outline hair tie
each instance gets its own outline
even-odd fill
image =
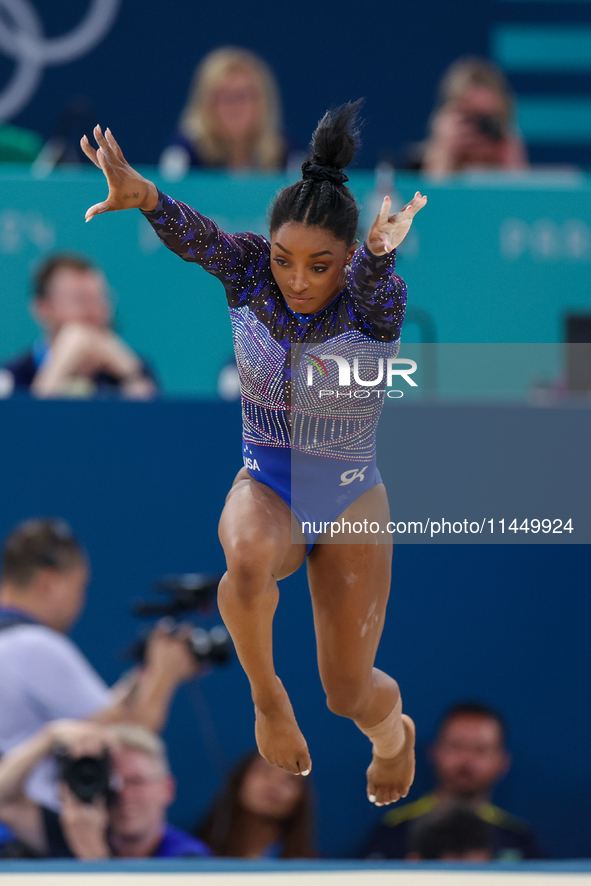
[[[328,181],[336,185],[341,185],[350,180],[347,175],[341,170],[331,167],[317,164],[310,160],[308,160],[301,166],[303,180],[310,180],[314,182],[321,182]]]

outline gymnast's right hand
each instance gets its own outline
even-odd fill
[[[155,185],[143,177],[127,163],[119,146],[108,127],[104,134],[98,125],[92,130],[99,149],[94,149],[85,135],[81,140],[82,150],[96,166],[102,170],[107,180],[109,191],[107,199],[90,207],[85,214],[86,222],[90,221],[94,216],[104,212],[135,208],[150,211],[156,208],[158,201],[158,193]]]

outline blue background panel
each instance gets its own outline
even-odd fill
[[[554,96],[538,97],[522,96],[518,102],[518,117],[520,128],[525,138],[530,138],[537,142],[554,143],[577,142],[586,143],[591,141],[591,100],[584,97],[560,97]]]
[[[501,709],[509,721],[513,768],[494,795],[498,804],[531,821],[552,857],[582,857],[588,852],[591,830],[588,802],[591,778],[587,736],[591,727],[585,677],[589,669],[589,545],[410,545],[395,546],[392,595],[377,664],[400,680],[406,710],[415,717],[418,729],[418,769],[410,800],[432,786],[427,750],[442,709],[461,698],[476,697]],[[129,611],[134,599],[147,593],[152,580],[170,572],[224,570],[223,554],[217,538],[217,523],[227,489],[240,465],[240,417],[236,405],[174,401],[148,404],[14,401],[0,402],[0,537],[19,520],[33,515],[56,514],[69,520],[90,552],[93,573],[87,606],[73,636],[106,680],[113,682],[128,664],[121,656],[139,627]],[[367,740],[349,723],[328,712],[317,672],[311,608],[304,569],[281,584],[281,599],[275,622],[276,662],[311,748],[318,799],[321,852],[329,856],[351,855],[381,816],[365,799],[365,770],[370,758]],[[170,818],[184,828],[198,820],[218,787],[225,767],[253,745],[254,718],[247,681],[236,660],[178,692],[166,733],[180,790]],[[414,427],[409,414],[397,444],[402,461],[430,407]]]
[[[514,71],[532,70],[541,71],[555,70],[560,71],[591,69],[591,28],[580,25],[576,26],[542,24],[544,25],[499,25],[492,32],[492,50],[495,60],[504,68]]]

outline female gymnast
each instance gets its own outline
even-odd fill
[[[232,236],[191,208],[160,193],[154,185],[129,166],[109,129],[94,128],[97,150],[83,137],[83,151],[105,174],[109,188],[108,199],[87,209],[87,222],[99,213],[130,208],[142,210],[165,245],[185,260],[197,263],[223,282],[229,305],[242,392],[244,462],[228,495],[218,528],[228,567],[219,587],[219,607],[251,686],[256,718],[255,733],[261,756],[294,774],[308,775],[312,760],[283,685],[275,672],[272,645],[272,622],[279,598],[278,581],[296,571],[306,559],[313,609],[320,675],[331,712],[351,719],[373,744],[373,758],[366,775],[368,800],[381,806],[406,796],[414,778],[414,723],[403,711],[398,683],[374,666],[391,582],[392,541],[331,544],[325,535],[292,535],[292,517],[306,517],[306,471],[327,520],[348,519],[362,510],[384,527],[389,519],[387,494],[375,465],[375,431],[383,398],[351,400],[341,396],[315,414],[309,387],[303,386],[305,404],[298,409],[295,384],[307,368],[294,357],[298,345],[311,347],[318,356],[342,347],[349,358],[374,346],[396,354],[406,301],[405,283],[394,274],[395,252],[427,198],[417,192],[411,202],[392,216],[387,196],[363,246],[356,242],[359,211],[342,171],[353,158],[357,139],[355,102],[325,115],[313,136],[310,159],[302,166],[303,179],[279,192],[270,211],[270,240],[251,232]],[[291,482],[293,454],[303,484]],[[318,440],[319,414],[324,428]],[[337,358],[326,363],[336,370]]]

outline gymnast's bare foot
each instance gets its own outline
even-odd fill
[[[387,805],[407,796],[414,779],[415,771],[415,726],[411,718],[402,713],[402,718],[405,734],[405,742],[402,748],[396,756],[391,758],[383,758],[373,755],[373,759],[367,771],[368,784],[367,788],[368,798],[378,806]]]
[[[311,769],[311,760],[306,741],[297,724],[291,703],[281,681],[277,678],[280,689],[277,697],[271,705],[265,707],[264,713],[255,703],[256,724],[255,732],[258,749],[262,757],[268,762],[295,774],[308,775]]]

